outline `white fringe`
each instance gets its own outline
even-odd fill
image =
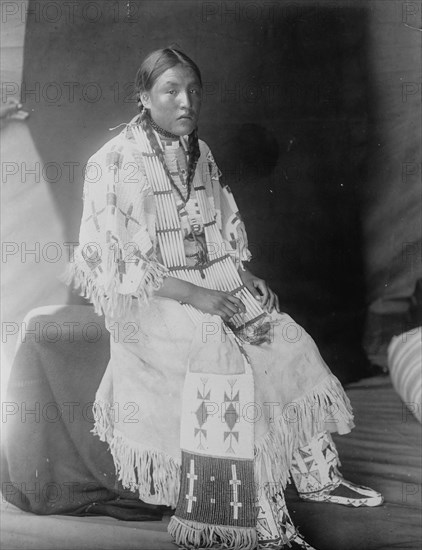
[[[337,378],[332,375],[328,376],[306,396],[291,403],[289,408],[290,424],[288,416],[283,414],[276,418],[268,433],[255,445],[254,476],[259,489],[266,484],[272,496],[284,489],[290,477],[290,470],[293,453],[300,447],[308,444],[310,439],[326,429],[326,422],[334,418],[342,432],[349,431],[353,426],[353,414],[349,400]],[[109,444],[118,476],[124,486],[138,492],[141,499],[151,496],[151,487],[157,493],[161,501],[174,509],[177,504],[180,485],[180,464],[164,453],[145,448],[120,434],[114,433],[113,420],[110,405],[103,402],[95,402],[93,409],[95,422],[93,433]],[[292,411],[296,413],[293,425]],[[263,478],[264,470],[267,477]]]
[[[285,408],[285,413],[276,418],[268,433],[261,440],[255,444],[255,458],[254,463],[256,483],[261,487],[264,483],[269,483],[270,494],[274,495],[286,486],[290,478],[290,471],[293,454],[299,447],[309,444],[309,440],[327,429],[327,423],[335,421],[341,433],[348,432],[354,426],[352,408],[349,400],[337,378],[330,374],[307,395],[289,404],[289,408]],[[263,466],[268,478],[262,479]]]
[[[151,262],[148,270],[145,274],[136,294],[122,294],[118,292],[117,274],[111,277],[107,290],[98,284],[96,278],[84,271],[75,262],[68,265],[65,273],[62,278],[63,281],[66,285],[71,286],[80,291],[80,295],[84,297],[93,304],[95,312],[99,315],[104,314],[111,317],[118,317],[122,316],[130,309],[133,298],[140,300],[146,304],[154,291],[160,288],[167,273],[167,270],[159,264]]]
[[[170,520],[168,527],[168,531],[173,538],[176,544],[188,549],[196,549],[209,548],[229,550],[253,550],[258,548],[257,532],[255,527],[251,528],[227,526],[206,524],[202,523],[178,518],[174,515]]]
[[[146,449],[121,435],[113,432],[113,420],[109,404],[96,401],[93,407],[93,412],[95,423],[92,433],[108,444],[113,458],[118,478],[122,483],[123,487],[127,488],[134,492],[138,491],[140,500],[144,500],[156,494],[159,501],[173,508],[177,505],[180,487],[180,465],[171,457],[162,452]]]

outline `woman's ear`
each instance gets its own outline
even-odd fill
[[[148,93],[146,92],[142,92],[140,95],[140,99],[144,108],[149,109],[151,105],[150,97]]]

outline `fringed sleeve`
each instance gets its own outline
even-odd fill
[[[97,313],[112,316],[121,316],[130,306],[133,298],[146,301],[151,294],[160,287],[167,272],[167,268],[157,261],[154,243],[155,235],[151,236],[148,228],[153,227],[153,198],[142,167],[135,159],[130,147],[123,139],[118,137],[107,144],[90,159],[87,166],[84,185],[84,201],[78,246],[68,271],[68,284],[72,283],[88,299],[93,303]]]
[[[237,267],[244,269],[243,262],[249,262],[252,257],[251,253],[248,248],[248,242],[246,228],[240,214],[234,197],[228,185],[221,185],[220,181],[221,173],[216,163],[210,150],[207,148],[206,156],[208,164],[208,170],[210,175],[212,190],[213,205],[216,211],[216,219],[224,240],[227,242],[227,251],[232,257]]]

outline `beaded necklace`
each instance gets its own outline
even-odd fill
[[[168,131],[159,126],[152,118],[148,112],[146,112],[146,117],[149,123],[154,130],[162,136],[169,139],[175,140],[179,140],[179,136]]]
[[[169,170],[161,147],[157,140],[155,135],[151,130],[153,129],[160,135],[166,138],[180,140],[180,137],[165,130],[155,123],[151,117],[148,111],[144,111],[145,113],[143,119],[149,127],[146,132],[149,141],[154,151],[157,155],[169,179],[171,185],[178,195],[183,203],[186,204],[189,200],[191,193],[191,183],[195,170],[191,170],[191,177],[187,177],[186,184],[187,191],[185,197],[175,182]]]

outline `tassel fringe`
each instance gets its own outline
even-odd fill
[[[112,317],[124,315],[130,308],[133,298],[140,300],[146,304],[154,291],[160,288],[167,273],[166,269],[158,263],[151,262],[148,269],[139,285],[138,290],[135,294],[120,294],[118,291],[118,274],[116,273],[110,278],[107,289],[98,284],[98,280],[91,275],[85,272],[75,263],[69,264],[64,275],[63,274],[62,280],[66,285],[71,286],[80,291],[79,294],[88,300],[93,304],[95,312],[99,315],[103,314]]]
[[[261,489],[263,483],[268,483],[271,496],[284,489],[290,478],[290,470],[293,453],[300,447],[308,444],[310,439],[319,433],[327,430],[327,423],[335,423],[338,433],[347,433],[354,427],[353,414],[350,402],[339,381],[332,375],[328,375],[313,391],[302,398],[291,403],[289,407],[284,407],[284,413],[275,419],[270,431],[255,445],[255,480]],[[262,480],[263,465],[269,479]]]
[[[148,450],[119,434],[113,428],[113,414],[108,404],[96,402],[93,407],[93,412],[95,423],[92,433],[108,444],[113,458],[118,478],[122,483],[123,487],[127,488],[134,492],[138,491],[140,500],[145,500],[155,494],[160,503],[176,508],[180,486],[180,465],[171,457],[164,453],[153,450]]]
[[[338,433],[347,433],[353,426],[353,415],[350,402],[337,378],[329,374],[310,394],[291,403],[291,407],[285,409],[286,414],[277,417],[269,432],[255,445],[255,480],[260,490],[265,484],[272,496],[284,489],[290,478],[290,470],[293,453],[300,447],[308,444],[310,439],[327,428],[326,423],[335,421]],[[141,499],[156,493],[164,504],[176,508],[180,487],[180,465],[172,457],[154,450],[148,450],[119,434],[113,427],[113,412],[108,404],[96,402],[93,408],[95,423],[93,433],[108,444],[116,467],[116,471],[123,486],[138,492]],[[261,478],[264,470],[269,478]]]
[[[185,549],[189,549],[208,548],[230,550],[253,550],[258,548],[257,532],[255,528],[244,528],[228,526],[206,524],[178,518],[174,515],[170,521],[168,527],[168,531],[176,543]]]

